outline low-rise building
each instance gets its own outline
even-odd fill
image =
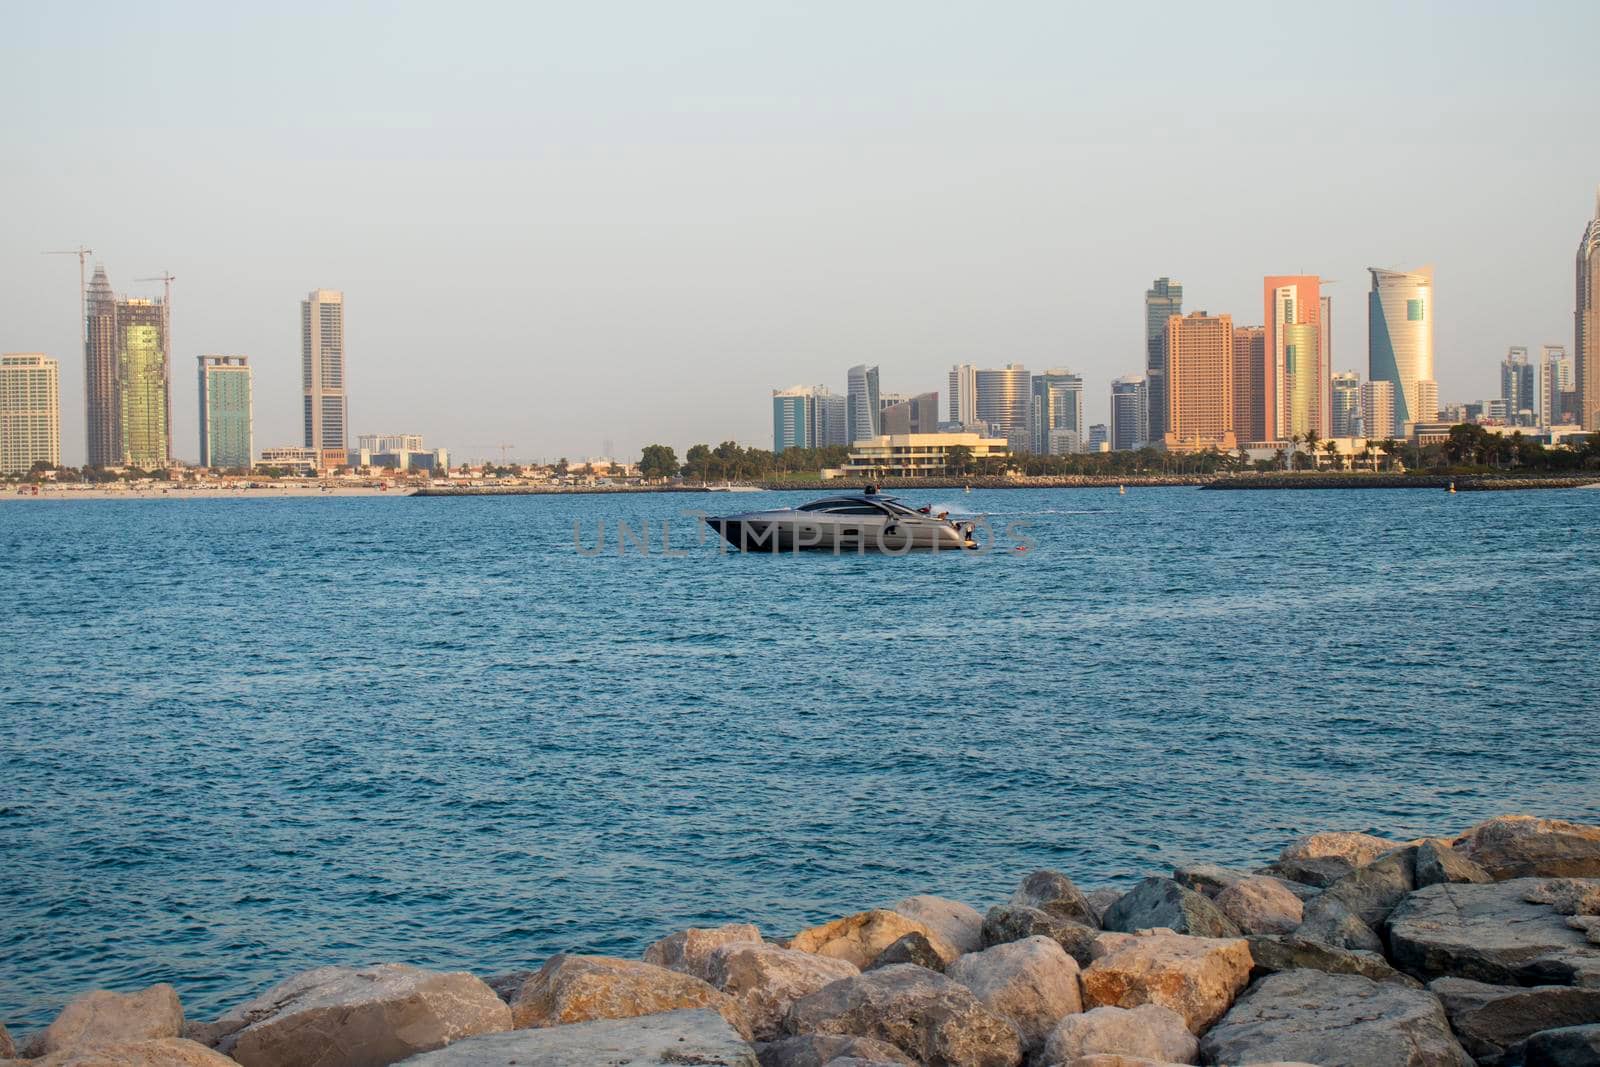
[[[1008,439],[999,437],[984,437],[976,433],[885,434],[856,442],[841,473],[847,476],[882,476],[886,477],[943,476],[959,472],[951,463],[953,453],[959,457],[958,449],[965,449],[972,463],[1009,458]]]

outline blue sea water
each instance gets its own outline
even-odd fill
[[[772,934],[925,891],[988,907],[1037,866],[1059,867],[1084,884],[1116,883],[1190,859],[1255,864],[1300,832],[1339,827],[1400,836],[1454,832],[1487,815],[1514,810],[1600,821],[1600,492],[1215,492],[1137,489],[910,494],[1025,524],[1035,549],[976,557],[737,556],[695,544],[685,507],[743,509],[807,494],[0,503],[0,1020],[39,1026],[75,991],[172,981],[192,1018],[206,1018],[307,966],[394,960],[494,974],[568,950],[628,954],[681,926],[750,919]],[[654,554],[615,554],[616,520],[652,521]],[[575,550],[574,521],[591,549],[599,521],[611,528],[603,556]],[[659,553],[663,517],[684,556]]]

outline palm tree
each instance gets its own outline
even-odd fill
[[[1387,465],[1392,469],[1394,458],[1398,451],[1398,442],[1392,438],[1386,438],[1379,444],[1384,454],[1387,461]]]
[[[1317,449],[1320,438],[1318,433],[1314,430],[1309,429],[1303,434],[1303,439],[1306,445],[1311,458],[1313,470],[1317,468]]]

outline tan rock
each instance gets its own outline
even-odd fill
[[[486,983],[465,972],[438,972],[403,964],[382,964],[364,968],[324,967],[297,974],[210,1024],[194,1028],[192,1035],[248,1067],[281,1067],[288,1064],[314,1064],[318,1067],[351,1067],[392,1063],[467,1037],[510,1029],[511,1010]]]
[[[9,1032],[4,1024],[0,1022],[0,1059],[8,1059],[14,1057],[16,1051]]]
[[[705,979],[710,955],[717,947],[734,942],[761,942],[761,936],[757,927],[750,924],[726,924],[715,928],[701,928],[693,927],[675,933],[648,946],[642,956],[645,962]]]
[[[169,1037],[131,1042],[117,1042],[68,1048],[38,1059],[26,1061],[28,1067],[238,1067],[237,1062],[198,1043],[180,1038]]]
[[[511,1021],[514,1028],[543,1027],[602,1019],[623,1019],[681,1009],[710,1008],[719,1012],[747,1041],[751,1035],[748,1022],[734,1000],[699,978],[652,964],[603,956],[559,955],[550,959],[518,992],[511,1003]]]
[[[961,953],[926,923],[892,911],[877,909],[847,916],[803,931],[793,937],[788,948],[846,960],[860,969],[868,966],[881,952],[907,933],[915,932],[923,934],[946,964],[954,961]]]
[[[176,990],[168,984],[157,984],[133,994],[120,994],[106,990],[95,990],[82,994],[67,1004],[48,1027],[31,1038],[22,1051],[25,1058],[42,1057],[55,1052],[94,1045],[178,1037],[183,1033],[183,1013]]]
[[[983,915],[965,903],[936,896],[920,895],[907,898],[896,904],[892,910],[906,917],[924,924],[961,953],[975,952],[982,948]]]
[[[792,1003],[834,981],[856,975],[859,969],[847,961],[763,943],[735,942],[718,947],[708,958],[707,979],[712,986],[733,998],[748,1023],[754,1040],[771,1040],[780,1035],[784,1017]]]
[[[1303,904],[1299,897],[1274,878],[1263,876],[1249,876],[1241,879],[1219,892],[1213,900],[1220,911],[1246,934],[1286,934],[1294,931],[1303,922]]]
[[[1473,827],[1454,841],[1453,846],[1497,880],[1527,877],[1600,877],[1600,826],[1520,815],[1507,815],[1488,820]]]
[[[1198,1035],[1223,1015],[1247,984],[1252,961],[1246,940],[1199,938],[1162,931],[1135,936],[1121,935],[1118,940],[1106,944],[1104,954],[1095,959],[1081,977],[1087,1005],[1133,1008],[1143,1004],[1159,1004],[1180,1014],[1191,1031]]]
[[[1018,1028],[1026,1050],[1041,1046],[1062,1017],[1082,1011],[1078,965],[1057,942],[1047,937],[1035,936],[962,956],[945,970],[948,977],[966,986],[987,1009],[1011,1021]]]
[[[1335,858],[1344,859],[1354,867],[1364,866],[1390,850],[1401,846],[1403,842],[1385,839],[1362,833],[1337,831],[1316,833],[1298,838],[1282,850],[1279,860],[1305,860]]]
[[[1127,1056],[1135,1060],[1192,1064],[1197,1062],[1199,1044],[1195,1036],[1190,1033],[1182,1016],[1168,1008],[1153,1004],[1145,1004],[1134,1008],[1098,1007],[1084,1013],[1063,1018],[1050,1033],[1039,1058],[1041,1066],[1074,1062],[1086,1056],[1103,1055]]]

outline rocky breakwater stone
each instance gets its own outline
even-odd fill
[[[1219,891],[1213,899],[1218,909],[1245,934],[1287,934],[1298,928],[1303,920],[1304,906],[1299,896],[1288,890],[1280,880],[1264,876],[1247,876]]]
[[[688,1009],[624,1019],[601,1020],[542,1029],[519,1030],[476,1037],[403,1061],[406,1067],[600,1067],[679,1067],[696,1064],[705,1067],[759,1067],[753,1051],[717,1012],[703,1009]]]
[[[733,998],[747,1022],[754,1039],[766,1041],[779,1036],[786,1013],[794,1001],[840,979],[857,975],[858,969],[847,961],[762,943],[732,942],[717,948],[710,956],[707,965],[707,979],[712,986]]]
[[[1527,1041],[1522,1050],[1525,1067],[1600,1067],[1600,1024],[1547,1030],[1534,1035]]]
[[[823,1067],[847,1060],[905,1067],[917,1067],[916,1062],[892,1045],[875,1039],[845,1035],[810,1034],[791,1037],[762,1045],[756,1050],[761,1067]]]
[[[1488,820],[1473,827],[1453,842],[1453,847],[1497,880],[1530,877],[1561,877],[1600,878],[1600,826],[1511,814]]]
[[[1494,879],[1478,865],[1450,846],[1450,842],[1439,839],[1429,839],[1422,842],[1417,849],[1415,862],[1416,884],[1418,888],[1446,882],[1465,883],[1485,883]]]
[[[1021,1039],[1014,1024],[990,1011],[964,986],[944,976],[913,965],[903,963],[839,981],[793,1003],[786,1020],[786,1029],[793,1034],[835,1034],[861,1036],[889,1042],[912,1058],[931,1067],[1017,1067],[1023,1056]]]
[[[1356,974],[1374,981],[1395,983],[1421,989],[1421,982],[1394,969],[1382,955],[1376,952],[1343,949],[1293,935],[1256,935],[1247,938],[1254,963],[1250,979],[1256,980],[1272,973],[1305,968],[1336,974]]]
[[[1157,929],[1140,935],[1104,933],[1096,944],[1097,957],[1081,975],[1086,1005],[1131,1008],[1144,1004],[1158,1004],[1179,1013],[1192,1033],[1201,1033],[1223,1015],[1247,983],[1252,964],[1247,942],[1242,939],[1218,939],[1187,936]]]
[[[1048,1037],[1036,1061],[1038,1067],[1055,1067],[1076,1062],[1087,1056],[1112,1054],[1158,1062],[1193,1064],[1198,1062],[1198,1041],[1188,1029],[1182,1016],[1167,1008],[1152,1003],[1131,1009],[1101,1007],[1062,1019]]]
[[[211,1023],[192,1028],[189,1035],[249,1067],[283,1067],[305,1063],[325,1067],[372,1067],[396,1062],[417,1053],[439,1048],[466,1037],[510,1029],[513,1012],[487,984],[465,972],[437,972],[402,964],[383,964],[365,968],[325,967],[297,974]]]
[[[1021,1036],[1026,1051],[1038,1048],[1063,1017],[1082,1011],[1078,964],[1051,938],[1038,936],[994,946],[962,957],[947,969],[946,976],[967,987],[987,1009],[1013,1022]]]
[[[1047,869],[1034,872],[1026,877],[1008,901],[1009,905],[1035,908],[1071,921],[1093,927],[1099,925],[1098,912],[1083,892],[1062,872]]]
[[[895,964],[910,963],[942,973],[946,968],[946,962],[928,939],[920,933],[913,932],[902,936],[881,952],[865,970],[870,970]]]
[[[693,927],[672,934],[648,946],[643,955],[644,962],[706,979],[710,954],[721,946],[737,942],[761,942],[759,928],[750,924],[726,924],[718,927],[708,928]]]
[[[1507,1061],[1507,1052],[1536,1033],[1545,1030],[1600,1022],[1600,989],[1584,989],[1568,986],[1513,987],[1488,984],[1462,978],[1448,977],[1429,982],[1428,989],[1442,1002],[1453,1029],[1467,1052],[1483,1067],[1495,1067]]]
[[[735,1000],[699,978],[652,964],[610,957],[566,955],[554,956],[522,986],[510,1005],[514,1028],[545,1027],[607,1019],[621,1019],[683,1009],[708,1008],[719,1012],[740,1034],[749,1037],[749,1025]]]
[[[1240,928],[1208,898],[1168,878],[1148,877],[1117,901],[1104,915],[1102,925],[1108,930],[1130,933],[1145,929],[1165,928],[1177,933],[1206,938],[1238,938],[1241,934]]]
[[[235,1061],[191,1040],[170,1037],[127,1042],[115,1042],[72,1047],[35,1059],[0,1062],[25,1064],[29,1067],[239,1067]]]
[[[26,1042],[21,1051],[23,1058],[36,1058],[71,1049],[115,1043],[179,1037],[184,1029],[184,1016],[176,990],[168,984],[158,984],[132,994],[121,994],[106,990],[92,990],[70,1001],[49,1025]]]
[[[1400,847],[1403,843],[1361,833],[1345,832],[1325,832],[1303,836],[1286,846],[1273,866],[1274,872],[1294,881],[1313,886],[1327,886],[1351,871],[1371,862],[1389,850]]]
[[[1399,968],[1424,979],[1455,976],[1496,984],[1570,984],[1600,986],[1600,946],[1588,943],[1583,932],[1572,928],[1551,904],[1531,901],[1545,892],[1545,879],[1515,879],[1491,884],[1440,883],[1415,891],[1393,911],[1388,922],[1390,957]]]
[[[1342,949],[1382,953],[1384,946],[1381,938],[1341,899],[1324,894],[1307,902],[1304,909],[1302,923],[1295,932],[1298,937]]]
[[[1350,912],[1370,929],[1379,930],[1395,907],[1410,893],[1416,889],[1415,866],[1416,848],[1407,846],[1390,852],[1346,874],[1329,885],[1314,903],[1320,906],[1332,901],[1343,903]]]
[[[0,1022],[0,1059],[9,1059],[15,1056],[15,1047],[9,1032],[4,1024]]]
[[[877,909],[851,915],[802,931],[791,938],[787,947],[800,951],[846,960],[860,969],[869,966],[878,955],[904,935],[914,932],[923,935],[945,963],[951,962],[960,955],[959,951],[926,924],[893,911]]]
[[[1391,983],[1377,983],[1356,975],[1335,975],[1313,970],[1293,970],[1272,975],[1255,984],[1201,1040],[1201,1057],[1207,1064],[1253,1064],[1276,1060],[1305,1061],[1328,1067],[1473,1067],[1472,1061],[1454,1037],[1441,1004],[1429,993]]]
[[[985,948],[1034,936],[1045,936],[1054,940],[1083,967],[1092,961],[1092,946],[1101,932],[1098,928],[1069,920],[1033,907],[1018,905],[1000,905],[990,909],[985,918],[983,926],[983,940]]]
[[[907,898],[894,905],[892,910],[927,927],[960,953],[974,952],[982,948],[982,914],[965,903],[936,896],[920,895]]]
[[[1210,863],[1193,863],[1174,868],[1173,878],[1184,886],[1213,899],[1222,891],[1246,878],[1257,877],[1245,872]]]

